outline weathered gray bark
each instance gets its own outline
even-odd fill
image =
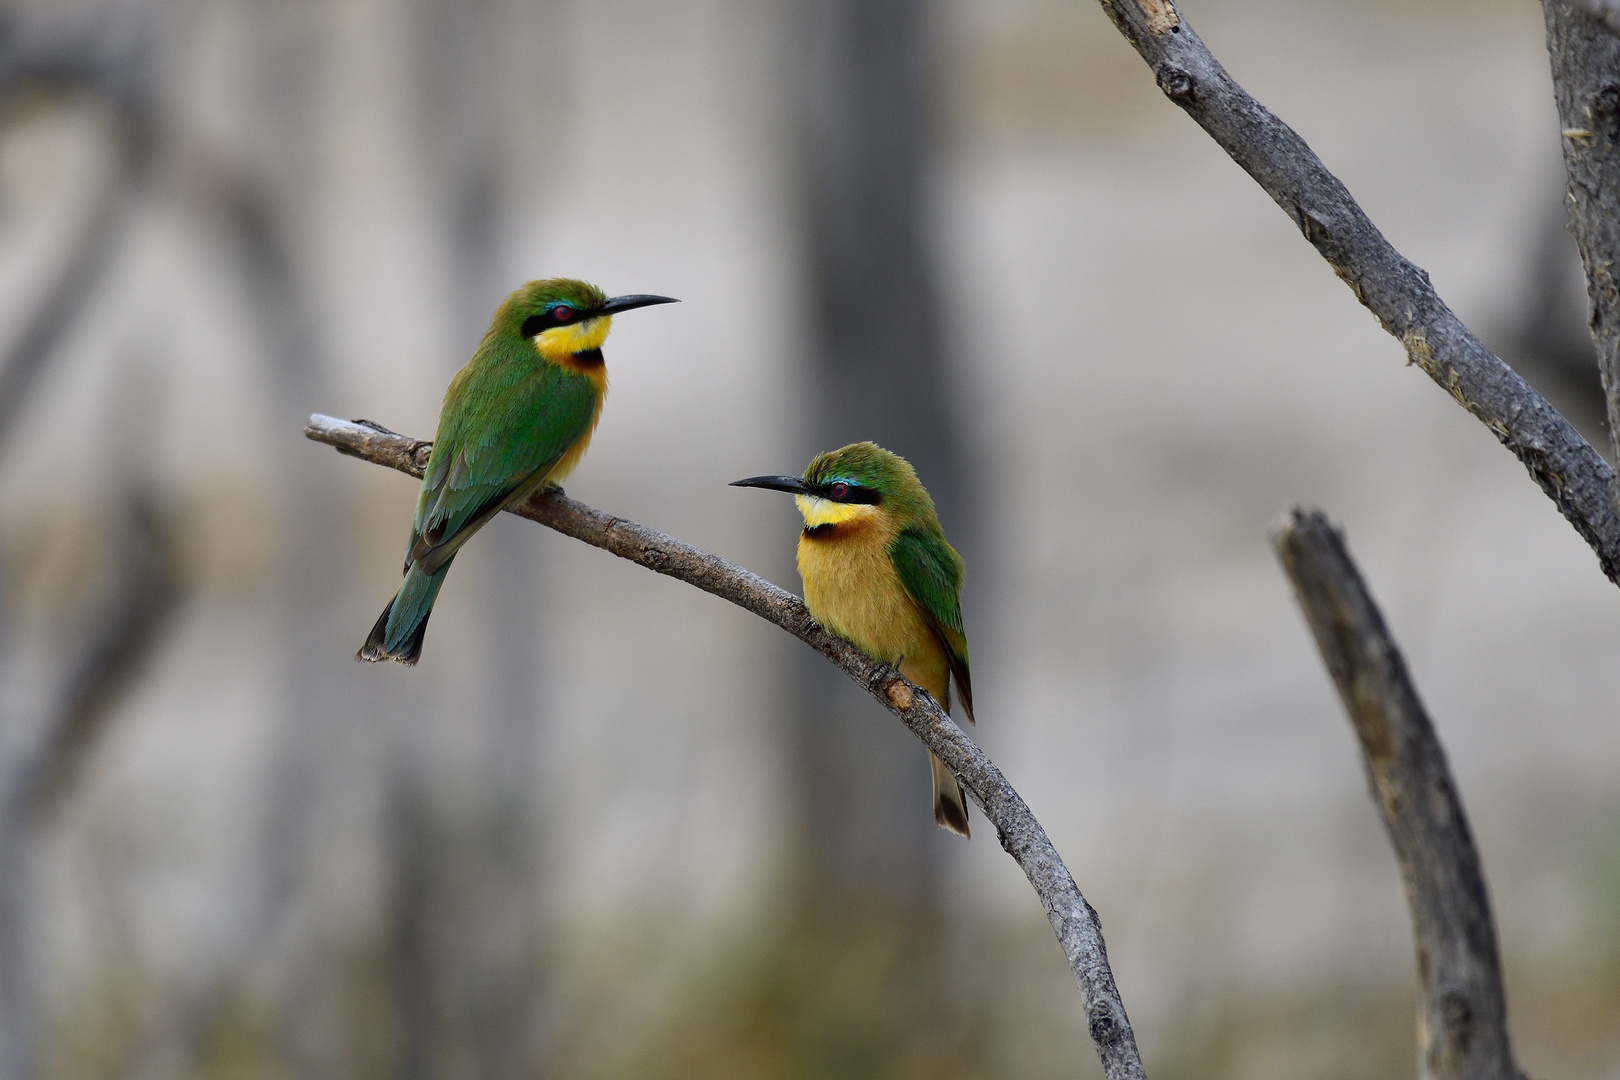
[[[1420,1073],[1428,1080],[1523,1080],[1511,1052],[1495,931],[1482,867],[1442,746],[1412,682],[1402,656],[1349,553],[1342,534],[1323,513],[1294,508],[1274,530],[1271,539],[1357,734],[1370,783],[1400,864],[1413,926],[1422,996],[1418,1038]]]
[[[1620,33],[1620,0],[1574,0],[1574,5],[1595,19],[1600,20],[1611,32]]]
[[[1381,234],[1344,187],[1297,134],[1238,85],[1211,54],[1169,0],[1102,0],[1102,7],[1153,70],[1160,89],[1194,119],[1271,196],[1389,333],[1400,340],[1409,358],[1480,421],[1512,452],[1596,553],[1605,574],[1620,585],[1620,515],[1610,495],[1614,471],[1557,411],[1475,337],[1438,296],[1424,271],[1404,258]]]
[[[1133,1034],[1111,972],[1097,914],[1085,900],[1036,818],[988,757],[970,741],[931,697],[887,667],[815,625],[801,599],[751,572],[659,532],[601,512],[558,494],[536,496],[510,511],[654,571],[677,578],[731,602],[783,628],[824,655],[894,714],[951,769],[997,830],[999,842],[1024,871],[1041,900],[1080,990],[1090,1033],[1109,1080],[1145,1077]],[[308,438],[334,446],[342,452],[419,477],[428,459],[432,444],[368,425],[312,415],[304,432]]]
[[[1614,264],[1620,256],[1620,40],[1605,22],[1563,0],[1543,0],[1546,35],[1568,184],[1566,201],[1570,223],[1581,257],[1587,283],[1589,324],[1596,347],[1607,407],[1611,443],[1620,455],[1620,292]]]

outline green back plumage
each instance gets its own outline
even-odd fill
[[[587,283],[565,279],[534,281],[515,292],[498,310],[478,350],[448,388],[418,502],[407,558],[432,559],[423,547],[441,549],[458,545],[469,525],[475,528],[532,480],[542,479],[551,466],[589,430],[598,405],[599,387],[587,376],[545,360],[519,330],[525,319],[560,301],[582,309],[601,304],[604,294]]]
[[[871,442],[860,442],[818,455],[802,475],[805,483],[819,487],[842,479],[879,493],[881,508],[900,526],[887,551],[902,586],[921,612],[946,652],[963,707],[971,721],[973,717],[968,651],[960,605],[960,592],[965,570],[963,560],[947,541],[931,497],[905,459]]]
[[[498,308],[476,352],[450,382],[421,486],[406,555],[404,580],[357,654],[358,660],[417,662],[426,625],[442,582],[461,545],[499,512],[547,483],[560,483],[577,464],[589,444],[608,384],[601,349],[615,313],[675,301],[671,298],[638,293],[613,297],[580,280],[555,278],[530,282],[516,290]]]

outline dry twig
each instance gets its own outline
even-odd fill
[[[796,636],[821,653],[892,712],[952,770],[995,828],[1002,847],[1015,859],[1039,895],[1082,995],[1089,1031],[1109,1080],[1141,1080],[1145,1075],[1125,1009],[1113,979],[1097,914],[1083,897],[1037,819],[996,767],[926,692],[815,624],[800,598],[734,564],[657,531],[598,511],[559,494],[537,494],[510,511],[662,574],[674,577],[740,606]],[[308,438],[334,446],[341,452],[420,477],[432,444],[388,431],[367,421],[348,422],[314,414],[304,430]]]
[[[1422,994],[1419,1030],[1419,1073],[1428,1080],[1523,1080],[1511,1052],[1495,932],[1482,867],[1443,749],[1378,608],[1350,556],[1341,533],[1323,513],[1294,508],[1273,531],[1272,542],[1356,731],[1370,783],[1400,864],[1413,924]]]
[[[1410,359],[1478,419],[1520,459],[1535,480],[1597,554],[1605,574],[1620,585],[1620,514],[1611,498],[1612,469],[1563,416],[1473,335],[1436,293],[1425,271],[1405,259],[1382,235],[1343,186],[1299,135],[1240,87],[1212,55],[1169,0],[1102,0],[1104,9],[1153,70],[1160,89],[1191,116],[1272,197],[1389,333],[1401,341]]]

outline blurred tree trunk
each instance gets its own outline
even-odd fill
[[[928,4],[922,0],[800,0],[790,5],[788,50],[802,63],[794,174],[800,177],[811,337],[808,378],[810,452],[871,439],[911,460],[936,502],[947,533],[959,548],[972,545],[962,448],[951,405],[926,217],[931,138]],[[791,749],[799,843],[793,870],[802,934],[823,944],[807,978],[825,982],[804,992],[849,996],[856,1012],[862,999],[885,1001],[886,1028],[861,1038],[870,1068],[886,1073],[936,1035],[950,1004],[941,970],[941,859],[959,839],[936,830],[931,814],[929,773],[923,754],[814,656],[800,657]],[[885,965],[854,965],[856,955],[888,955]]]
[[[869,438],[910,459],[934,497],[949,536],[960,545],[968,532],[961,450],[951,411],[930,254],[924,242],[926,181],[931,141],[927,55],[927,5],[920,0],[807,0],[795,6],[797,38],[806,58],[802,100],[801,178],[810,287],[812,430],[815,451]],[[829,695],[824,688],[798,718],[800,809],[806,862],[823,890],[868,898],[881,888],[901,910],[929,904],[937,879],[927,768],[912,743],[862,717],[828,716]],[[817,684],[826,688],[831,678],[820,663],[813,665]]]
[[[460,713],[426,718],[427,725],[475,726],[481,751],[457,789],[480,793],[468,820],[450,821],[425,786],[407,786],[405,812],[391,820],[410,829],[391,838],[398,880],[394,895],[394,945],[403,964],[395,979],[400,1021],[408,1031],[399,1075],[420,1079],[444,1075],[447,1061],[473,1062],[471,1075],[543,1077],[556,1071],[546,1048],[534,1045],[545,994],[542,893],[537,887],[543,835],[535,801],[539,735],[547,719],[536,675],[544,638],[540,537],[511,521],[497,520],[484,530],[462,585],[479,591],[481,653],[473,669],[456,676]],[[443,358],[444,381],[471,356],[498,305],[515,285],[502,238],[507,232],[512,139],[554,139],[555,129],[537,130],[525,119],[553,111],[554,101],[524,99],[525,113],[508,115],[514,77],[507,42],[546,40],[548,35],[518,32],[557,10],[551,3],[515,5],[503,0],[409,0],[417,124],[430,208],[444,241],[452,354]],[[424,757],[413,768],[432,772],[434,762]],[[456,836],[454,845],[432,845],[435,837]],[[527,52],[525,63],[556,61]]]

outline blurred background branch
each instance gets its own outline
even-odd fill
[[[117,245],[126,229],[152,157],[155,133],[149,27],[138,13],[126,18],[65,18],[43,25],[12,19],[0,21],[0,108],[16,109],[16,98],[42,90],[55,97],[85,92],[106,102],[112,110],[111,161],[78,231],[32,312],[0,359],[0,446],[4,443],[32,386],[61,339],[96,297],[96,288],[114,263]]]
[[[1511,1051],[1496,934],[1484,872],[1444,750],[1414,686],[1403,657],[1348,550],[1343,534],[1321,511],[1295,508],[1275,527],[1270,538],[1358,738],[1371,792],[1381,811],[1402,872],[1412,922],[1422,999],[1419,1027],[1419,1075],[1427,1080],[1524,1080]]]
[[[154,492],[137,488],[126,495],[113,529],[112,557],[98,599],[83,616],[75,650],[68,658],[35,745],[0,781],[0,1074],[10,1080],[25,1080],[40,1073],[35,1058],[40,1017],[35,1000],[35,966],[31,955],[30,892],[38,885],[33,861],[41,833],[73,791],[123,699],[164,643],[164,636],[181,603],[184,591],[179,517]]]

